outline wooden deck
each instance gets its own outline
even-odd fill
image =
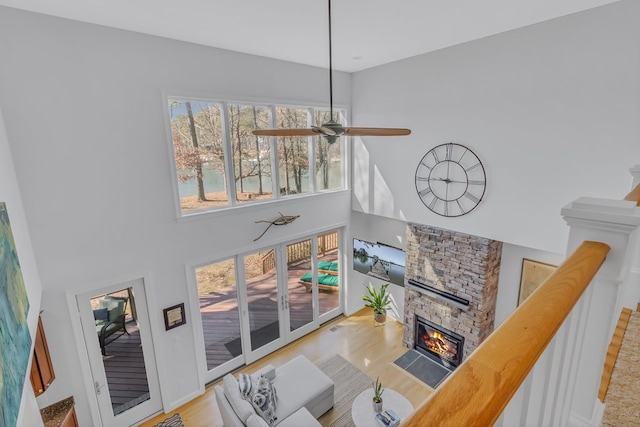
[[[135,322],[130,322],[126,324],[130,335],[123,335],[106,346],[107,356],[103,361],[114,414],[118,414],[132,407],[149,399],[149,390],[143,356],[143,352],[138,327]]]
[[[240,329],[236,286],[230,286],[199,298],[203,325],[208,370],[212,369],[238,356]],[[267,274],[247,281],[247,295],[250,317],[250,326],[252,333],[252,349],[255,349],[277,337],[277,321],[279,301],[275,287],[276,280],[274,275]],[[288,272],[289,306],[291,330],[295,330],[311,321],[313,317],[312,293],[306,291],[305,286],[299,283],[299,279],[305,272],[310,271],[309,262],[289,267]],[[323,290],[319,292],[319,314],[325,313],[339,306],[339,288],[332,292]]]
[[[148,399],[149,393],[138,326],[135,322],[128,322],[126,327],[131,335],[124,335],[107,345],[106,350],[108,357],[103,360],[115,415]],[[218,291],[199,299],[203,325],[207,363],[209,369],[220,365],[238,355],[239,342],[232,342],[239,339],[240,333],[237,300],[237,293],[235,287],[229,287],[222,291]],[[269,342],[270,337],[261,335],[272,333],[273,329],[268,327],[277,319],[277,302],[274,277],[263,277],[248,283],[248,299],[251,315],[251,330],[256,332],[252,337],[253,349],[257,348],[256,343]],[[297,279],[309,269],[308,265],[302,264],[289,269],[289,304],[292,330],[308,323],[313,317],[312,295]],[[339,306],[339,289],[332,292],[320,291],[319,298],[320,314]]]

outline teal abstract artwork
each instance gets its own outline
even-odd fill
[[[5,202],[0,202],[0,427],[16,427],[28,363],[30,357],[31,339],[28,328],[27,319],[29,303],[10,225]]]

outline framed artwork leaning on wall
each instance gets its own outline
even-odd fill
[[[521,277],[519,293],[518,306],[545,280],[557,269],[558,266],[524,258],[522,264]]]

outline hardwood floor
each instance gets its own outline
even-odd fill
[[[317,365],[329,359],[335,354],[339,354],[373,379],[380,377],[384,387],[392,389],[404,395],[416,409],[432,392],[432,389],[419,380],[392,363],[408,350],[402,344],[403,325],[389,318],[384,326],[374,326],[371,309],[365,308],[349,317],[341,316],[324,325],[318,330],[298,340],[262,359],[248,366],[241,368],[238,372],[251,373],[268,364],[278,367],[295,356],[302,354]],[[213,389],[215,383],[208,386],[204,394],[168,414],[161,414],[141,424],[142,427],[150,427],[175,413],[179,413],[186,427],[222,427],[222,420],[216,404]]]

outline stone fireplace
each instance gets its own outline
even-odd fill
[[[431,344],[435,345],[447,360],[439,362],[452,369],[469,356],[494,329],[495,309],[502,243],[498,241],[409,222],[407,228],[403,343],[406,347],[426,353],[425,344],[418,341],[426,331],[424,325],[437,333],[448,333],[444,338],[437,336]]]

